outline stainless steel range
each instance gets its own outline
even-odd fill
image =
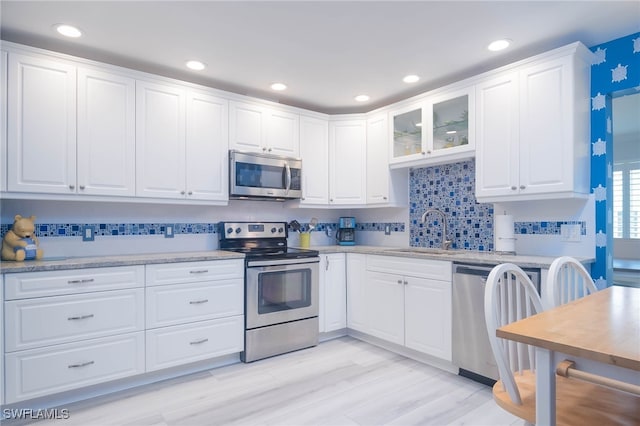
[[[317,251],[292,248],[287,247],[287,222],[220,222],[218,225],[219,249],[245,253],[245,349],[241,356],[242,361],[249,362],[299,349],[318,345],[319,279],[319,255]]]

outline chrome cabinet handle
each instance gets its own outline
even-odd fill
[[[327,270],[329,270],[329,259],[327,255],[326,257],[326,261],[325,270],[329,271]]]
[[[421,155],[425,155],[427,154],[423,151],[422,150]]]
[[[73,185],[69,185],[69,189],[72,190],[76,189],[75,188],[75,186]]]
[[[262,151],[266,151],[268,149],[266,147],[262,147]]]
[[[68,368],[78,368],[83,367],[94,364],[96,362],[92,361],[87,361],[89,362],[78,363],[80,364],[74,364],[68,365]]]
[[[188,303],[193,305],[197,304],[201,304],[209,302],[208,301],[208,299],[203,299],[201,300],[191,301]]]
[[[406,280],[404,280],[403,284],[406,285],[408,285],[408,281]]]
[[[197,341],[190,342],[190,345],[195,345],[204,343],[208,342],[209,339],[207,338],[202,339]]]
[[[68,280],[68,284],[82,284],[94,282],[94,279],[81,279],[77,280]]]
[[[208,273],[208,270],[193,270],[188,273],[192,274],[197,274]]]
[[[527,187],[524,185],[520,185],[519,189],[520,188],[522,190],[523,190]]]
[[[78,320],[82,320],[92,318],[94,317],[94,314],[86,314],[88,315],[84,315],[72,317],[68,317],[68,320],[71,321]]]
[[[80,190],[84,190],[85,188],[85,186],[84,185],[80,185],[79,188]]]
[[[517,190],[517,187],[515,186],[511,186],[511,190]]]
[[[397,280],[398,285],[399,284],[402,284],[403,283],[401,279]]]

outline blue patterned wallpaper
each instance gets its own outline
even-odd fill
[[[591,186],[596,202],[596,262],[592,265],[591,272],[593,278],[600,282],[605,281],[609,287],[613,282],[613,235],[612,228],[613,188],[612,181],[613,159],[612,114],[612,93],[624,91],[640,91],[640,32],[590,48],[598,58],[591,67],[591,140],[592,147],[591,166]]]

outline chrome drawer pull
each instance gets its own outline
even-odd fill
[[[208,342],[208,340],[210,339],[207,338],[197,341],[190,342],[190,345],[195,345],[204,343]]]
[[[72,321],[73,320],[81,320],[90,318],[94,317],[94,314],[87,314],[89,315],[85,315],[73,317],[68,317],[68,320]]]
[[[197,274],[208,273],[208,270],[194,270],[189,272],[191,273],[189,274]]]
[[[68,284],[79,284],[90,283],[96,281],[93,279],[81,279],[77,280],[70,280],[69,279]]]
[[[87,361],[89,362],[86,362],[78,364],[73,364],[68,366],[68,368],[78,368],[83,367],[94,364],[96,362],[92,361]]]
[[[190,301],[189,304],[198,304],[207,303],[208,301],[208,299],[202,299],[204,300]]]

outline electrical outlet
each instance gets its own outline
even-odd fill
[[[386,224],[384,228],[384,231],[385,235],[390,235],[391,233],[391,228],[389,224]]]
[[[174,236],[174,229],[173,225],[166,225],[164,234],[165,238],[173,238]]]
[[[83,231],[82,238],[83,241],[94,241],[95,237],[94,232],[94,227],[88,225],[83,227]]]
[[[332,237],[332,233],[333,231],[331,227],[327,226],[325,230],[325,232],[327,236],[328,237]]]
[[[579,224],[561,224],[561,240],[568,242],[580,242],[581,234],[581,229]]]

